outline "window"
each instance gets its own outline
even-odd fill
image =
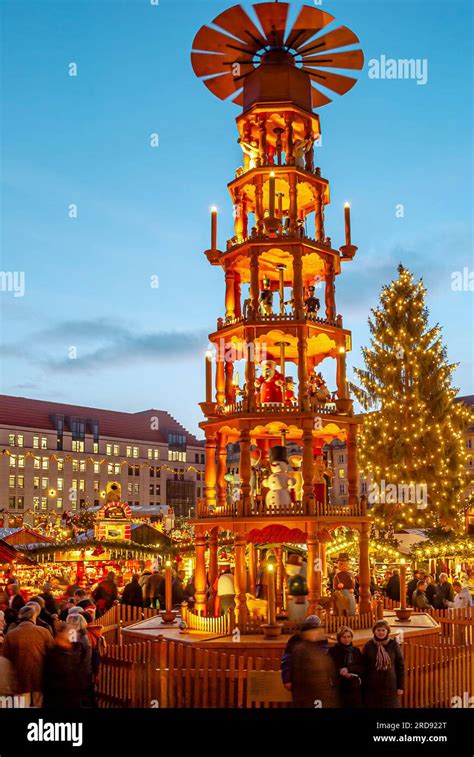
[[[128,494],[132,494],[133,492],[133,483],[129,482],[127,484],[127,490]]]
[[[9,488],[16,488],[16,476],[14,475],[9,475]]]
[[[148,449],[148,459],[152,459],[156,460],[160,459],[160,450],[158,449]]]
[[[57,450],[63,450],[64,421],[64,415],[59,415],[55,416],[56,438],[56,446]]]
[[[114,444],[113,447],[113,452],[114,456],[118,456],[120,453],[119,446],[118,444]]]
[[[9,434],[9,445],[12,446],[17,446],[16,443],[16,435],[14,434]]]
[[[195,453],[195,463],[199,463],[199,454],[197,453]]]
[[[339,487],[339,492],[340,494],[344,494],[345,492],[345,484],[340,484]]]
[[[19,496],[17,499],[17,509],[19,509],[23,510],[24,508],[24,496]]]
[[[42,470],[48,470],[49,468],[49,458],[47,457],[43,457],[42,459],[41,466]]]
[[[41,487],[43,490],[48,489],[48,478],[42,478],[41,481]]]
[[[153,466],[150,466],[149,473],[150,477],[154,477],[155,473],[155,470]]]
[[[37,490],[38,489],[40,488],[40,478],[37,476],[36,475],[33,479],[33,488]]]
[[[91,422],[93,441],[93,452],[97,454],[99,451],[99,422],[96,420],[92,420]]]
[[[85,460],[81,460],[79,464],[79,471],[81,472],[85,472],[86,470],[86,462]]]
[[[152,496],[154,495],[154,484],[149,484],[149,495]]]
[[[204,464],[205,462],[205,455],[203,454],[201,454],[201,464]]]
[[[78,486],[78,482],[77,479],[73,479],[72,482],[71,487],[73,490],[77,490]]]
[[[339,471],[339,478],[344,479],[345,477],[345,470],[344,468],[340,468]]]
[[[39,436],[33,436],[33,445],[32,445],[34,449],[39,449],[40,443],[40,441]]]
[[[134,483],[134,493],[139,493],[139,483]]]
[[[343,464],[344,462],[344,454],[340,454],[338,457],[338,460],[339,464]]]
[[[57,487],[58,491],[63,491],[64,487],[64,479],[61,477],[57,479]]]
[[[158,497],[160,495],[161,487],[160,485],[156,485],[155,488],[155,493]]]
[[[10,455],[9,460],[9,464],[10,468],[16,467],[17,460],[17,456],[15,455]]]
[[[58,472],[62,472],[64,469],[64,460],[62,459],[58,459],[57,462],[57,468]]]
[[[472,439],[470,438],[468,439],[467,439],[466,443],[466,447],[470,449],[472,448]]]
[[[84,451],[85,439],[85,420],[81,418],[73,418],[71,422],[72,440],[72,447],[73,451]]]
[[[85,492],[85,481],[84,479],[80,479],[79,484],[79,491]]]
[[[40,500],[41,499],[37,496],[33,497],[33,508],[35,511],[39,510]]]
[[[107,469],[108,475],[113,475],[114,468],[114,464],[112,463],[108,463],[107,465]]]
[[[98,492],[99,491],[100,483],[98,480],[94,480],[93,485],[94,492]]]
[[[34,456],[34,469],[41,469],[41,459],[42,458]]]
[[[109,456],[113,455],[112,454],[112,444],[106,444],[106,454]]]
[[[175,450],[168,450],[168,459],[169,461],[173,461],[186,462],[186,452],[183,452]]]
[[[139,458],[139,447],[134,446],[133,449],[133,457],[135,458]]]
[[[9,499],[9,508],[12,509],[16,509],[16,500],[15,496],[10,496]]]
[[[47,509],[47,497],[41,497],[41,509],[42,511],[46,511]]]
[[[62,498],[58,498],[57,497],[56,504],[57,509],[61,509],[63,506],[63,500]]]
[[[126,457],[132,457],[132,448],[131,446],[127,446],[126,449]]]
[[[94,454],[98,454],[99,452],[99,443],[97,442],[93,442],[93,452]]]
[[[47,437],[41,437],[41,449],[44,450],[48,449],[48,441]]]
[[[94,474],[100,474],[100,463],[96,461],[94,463]]]
[[[24,446],[24,436],[23,434],[19,434],[18,436],[17,434],[17,445],[15,446],[22,447]]]
[[[85,451],[85,442],[82,440],[72,440],[72,450],[73,452],[82,453]]]
[[[18,488],[24,488],[24,477],[23,475],[19,475],[17,478],[17,484]]]
[[[366,482],[362,482],[361,485],[361,492],[362,494],[366,494],[367,492],[367,484]]]
[[[78,472],[79,470],[79,461],[75,459],[72,462],[72,471],[74,472]]]
[[[24,469],[25,465],[25,456],[23,455],[19,455],[18,458],[18,468]]]

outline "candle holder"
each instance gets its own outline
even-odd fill
[[[407,608],[396,608],[394,611],[397,617],[397,621],[402,622],[409,622],[411,619],[412,610]]]
[[[162,618],[162,622],[165,624],[173,624],[179,612],[175,611],[169,611],[165,610],[160,612],[160,617]]]
[[[357,246],[351,244],[349,245],[344,245],[339,248],[342,255],[342,260],[347,260],[349,261],[353,259],[358,248]]]
[[[276,639],[282,634],[283,624],[279,623],[265,623],[267,624],[262,624],[261,628],[263,629],[264,638],[270,640]]]

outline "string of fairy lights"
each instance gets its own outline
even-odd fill
[[[464,431],[472,422],[471,412],[464,404],[455,401],[457,392],[451,385],[451,376],[457,365],[447,365],[446,350],[441,341],[439,326],[427,328],[426,290],[421,280],[417,284],[408,270],[400,266],[398,279],[382,289],[381,306],[374,309],[369,323],[371,334],[371,347],[362,350],[367,370],[354,369],[362,388],[354,387],[356,396],[366,409],[376,407],[365,414],[359,437],[359,464],[362,475],[374,482],[396,482],[397,486],[423,487],[427,497],[413,502],[378,502],[375,497],[370,513],[377,528],[398,530],[404,527],[429,527],[462,528],[464,511],[463,494],[467,484],[466,466],[470,456],[465,446]]]

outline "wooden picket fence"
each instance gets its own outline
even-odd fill
[[[133,624],[151,617],[155,617],[160,611],[153,608],[146,608],[132,607],[120,604],[115,604],[103,615],[96,622],[103,626],[102,634],[108,644],[117,644],[121,642],[121,629]]]
[[[413,610],[413,613],[427,613],[441,625],[440,643],[448,645],[474,645],[474,606],[464,608],[448,608],[440,610],[436,609],[424,610]],[[385,597],[384,600],[384,609],[393,610],[399,607],[399,602],[393,601]]]
[[[201,649],[179,642],[168,642],[162,639],[122,645],[109,645],[100,667],[97,685],[97,699],[99,707],[226,708],[243,708],[253,706],[275,707],[288,706],[288,697],[277,676],[259,676],[258,673],[279,671],[280,661],[277,657],[245,656]],[[402,706],[422,708],[447,708],[460,705],[474,692],[474,658],[472,645],[445,648],[403,644],[406,669],[406,681]],[[271,678],[271,690],[268,689],[266,678]],[[249,672],[252,685],[249,689]]]
[[[352,616],[338,616],[330,614],[326,614],[326,633],[336,633],[341,626],[346,626],[354,630],[359,630],[371,628],[377,619],[377,616],[375,612],[369,612],[371,613],[359,614]]]

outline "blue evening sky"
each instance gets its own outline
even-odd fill
[[[197,403],[204,398],[204,354],[208,334],[224,307],[223,271],[210,267],[202,251],[209,246],[209,206],[218,205],[220,247],[231,234],[232,209],[226,186],[241,162],[234,119],[239,109],[214,97],[194,75],[190,63],[190,46],[197,29],[227,7],[225,0],[161,0],[157,6],[145,0],[0,0],[2,15],[2,271],[25,271],[25,296],[0,291],[2,314],[2,362],[0,392],[127,411],[156,407],[168,410],[194,432],[202,418]],[[353,240],[360,250],[337,281],[337,308],[355,338],[348,365],[361,364],[360,347],[368,342],[367,315],[378,300],[379,288],[393,278],[400,261],[426,282],[431,321],[441,323],[450,361],[460,363],[454,382],[463,394],[473,393],[472,324],[472,291],[451,291],[451,272],[472,269],[472,0],[445,2],[422,0],[323,0],[322,7],[359,35],[367,62],[358,83],[348,94],[320,110],[323,140],[315,159],[331,182],[331,201],[325,226],[336,247],[343,243],[342,202],[351,200]],[[367,61],[380,57],[428,59],[428,81],[423,87],[414,80],[380,80],[368,78]],[[149,147],[151,133],[159,134],[159,148]],[[77,204],[77,219],[68,218],[69,205]],[[68,76],[68,64],[77,63],[77,77]],[[404,205],[404,218],[395,217],[396,204]],[[152,275],[159,276],[159,288],[149,286]],[[294,2],[292,19],[302,4]]]

